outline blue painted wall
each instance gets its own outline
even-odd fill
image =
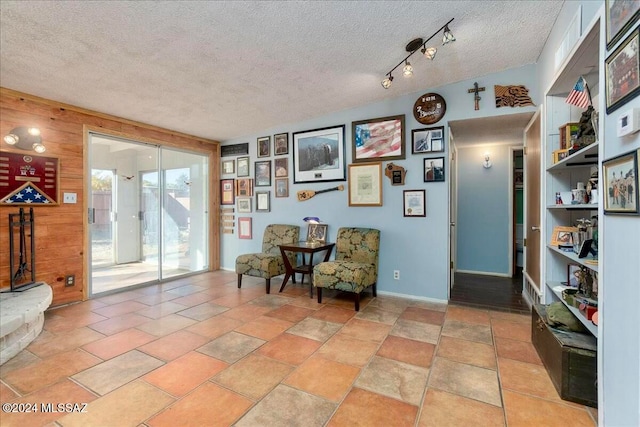
[[[449,171],[446,167],[446,183],[423,183],[423,155],[412,155],[409,144],[406,160],[394,161],[408,171],[404,186],[391,186],[387,178],[383,176],[383,207],[348,207],[348,191],[324,193],[304,202],[298,202],[295,196],[296,192],[303,189],[318,190],[334,186],[338,183],[293,184],[291,148],[288,156],[290,168],[290,198],[274,198],[274,187],[259,189],[271,191],[271,212],[236,215],[253,217],[253,240],[239,240],[236,234],[222,234],[221,251],[221,267],[233,271],[237,254],[259,251],[263,229],[270,223],[284,223],[301,225],[303,235],[307,226],[301,219],[307,216],[316,216],[329,225],[328,236],[333,241],[339,226],[359,226],[379,228],[381,232],[381,247],[378,288],[382,292],[441,300],[448,299],[449,209]],[[495,109],[493,95],[484,97],[480,111],[474,111],[473,98],[466,92],[476,80],[492,95],[494,85],[524,84],[533,94],[538,92],[535,76],[535,64],[438,88],[426,88],[422,91],[402,96],[394,96],[394,90],[401,90],[402,80],[398,79],[388,92],[389,100],[354,109],[337,112],[300,123],[286,124],[244,137],[223,142],[224,145],[249,142],[252,174],[257,150],[256,137],[286,132],[290,133],[338,125],[346,124],[346,164],[351,163],[351,122],[366,119],[402,114],[406,115],[405,138],[410,141],[412,129],[427,127],[414,120],[412,109],[417,98],[425,93],[435,92],[443,96],[447,103],[446,117],[433,126],[448,126],[446,121],[534,111],[536,107],[508,108]],[[427,218],[403,218],[402,191],[413,189],[426,189]],[[400,270],[400,280],[393,280],[393,270]],[[448,146],[445,152],[431,157],[449,157]],[[377,85],[370,90],[384,90]],[[222,178],[233,178],[232,174]]]

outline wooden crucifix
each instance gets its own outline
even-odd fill
[[[475,109],[475,110],[479,110],[479,102],[481,99],[480,95],[479,97],[479,92],[485,91],[485,87],[478,87],[478,83],[476,81],[473,88],[469,89],[468,88],[468,93],[474,93]]]

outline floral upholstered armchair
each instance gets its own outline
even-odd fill
[[[313,270],[313,284],[317,289],[318,303],[322,302],[322,288],[335,289],[354,293],[355,303],[355,311],[359,311],[360,293],[371,285],[374,298],[376,294],[376,289],[380,236],[380,231],[376,229],[343,227],[338,230],[336,245],[335,261],[324,262],[317,264]]]
[[[242,255],[237,257],[235,270],[238,275],[238,288],[241,288],[242,275],[247,275],[266,279],[266,293],[270,294],[270,282],[271,278],[285,273],[285,267],[279,247],[282,244],[289,244],[298,242],[300,227],[294,225],[272,224],[267,226],[264,232],[262,246],[262,252]],[[295,265],[295,259],[291,262]],[[295,276],[293,279],[295,284]]]

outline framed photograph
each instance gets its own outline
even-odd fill
[[[245,178],[236,179],[236,196],[253,196],[253,179]]]
[[[444,165],[445,157],[441,157],[437,158],[424,158],[424,182],[445,182],[445,169]]]
[[[231,174],[235,173],[235,160],[225,160],[223,161],[222,162],[222,173],[225,174]]]
[[[328,224],[310,224],[308,225],[306,241],[309,242],[315,242],[326,243],[326,238],[327,234]]]
[[[271,186],[271,161],[269,160],[267,161],[257,161],[254,163],[255,167],[255,187],[267,186]]]
[[[287,197],[289,196],[288,178],[276,178],[275,181],[276,192],[275,196],[276,198]]]
[[[262,192],[256,192],[256,212],[269,212],[270,210],[270,192],[268,191],[264,191]]]
[[[609,114],[636,97],[640,91],[640,67],[638,49],[639,42],[640,28],[636,28],[605,61],[606,113]]]
[[[606,40],[607,50],[611,50],[624,34],[637,22],[640,15],[640,2],[631,0],[605,0],[606,30]]]
[[[636,215],[639,213],[638,206],[638,187],[639,183],[638,174],[638,150],[606,160],[602,162],[603,167],[604,187],[603,185],[604,211],[605,214],[625,214]]]
[[[243,239],[252,239],[252,217],[238,217],[238,238]]]
[[[523,169],[519,168],[518,168],[514,170],[514,184],[515,188],[519,189],[523,189],[524,177]]]
[[[426,217],[426,207],[425,203],[426,195],[426,190],[403,190],[403,205],[404,217]]]
[[[405,159],[405,135],[404,131],[405,123],[405,115],[399,115],[352,122],[352,163],[365,162],[370,162],[379,160],[388,161]]]
[[[348,206],[382,206],[382,162],[359,164],[349,164],[348,179],[349,186]]]
[[[274,135],[274,155],[285,155],[289,153],[288,138],[288,133],[283,133]]]
[[[559,149],[561,150],[556,150],[552,152],[553,156],[553,164],[557,163],[567,157],[568,157],[569,153],[569,149]]]
[[[288,158],[284,157],[285,158],[278,158],[274,159],[274,174],[276,178],[287,177],[288,177]]]
[[[572,246],[572,240],[571,233],[578,231],[577,227],[563,226],[556,226],[553,231],[550,244],[552,246],[558,247],[559,246]]]
[[[581,266],[578,264],[569,263],[567,267],[568,272],[567,275],[567,286],[571,288],[578,289],[580,284],[580,276]]]
[[[257,138],[257,157],[269,157],[270,155],[270,142],[271,138],[270,136],[267,136],[263,137]]]
[[[221,205],[235,205],[234,179],[224,179],[220,181],[221,185]]]
[[[344,143],[345,125],[330,127],[293,133],[293,145],[294,183],[302,183],[332,181],[342,181],[346,180],[345,169],[345,148]]]
[[[252,211],[252,199],[249,197],[237,197],[236,199],[237,211],[239,213],[251,213]]]
[[[237,159],[237,176],[240,177],[246,177],[250,176],[250,157],[240,157],[238,158]]]
[[[412,154],[428,153],[433,152],[444,152],[444,127],[436,127],[432,128],[416,129],[412,130]]]

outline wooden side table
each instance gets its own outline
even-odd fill
[[[282,255],[286,270],[285,276],[279,292],[283,291],[290,277],[292,277],[296,273],[308,274],[310,278],[310,297],[313,298],[313,262],[314,254],[319,252],[326,251],[322,262],[327,262],[336,243],[325,243],[300,241],[300,242],[293,244],[278,245]],[[300,265],[292,266],[289,258],[286,252],[303,253],[303,263]],[[304,254],[310,254],[308,262],[306,260]]]

